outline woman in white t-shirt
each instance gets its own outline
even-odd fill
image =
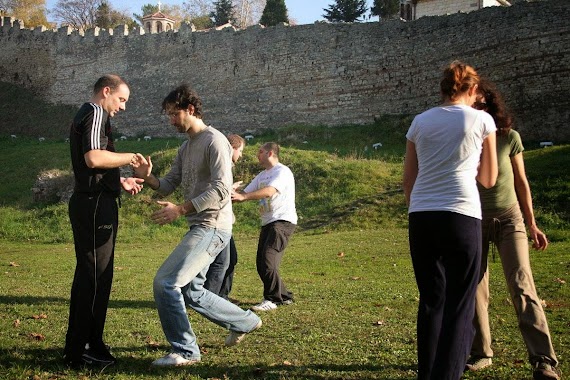
[[[473,338],[474,295],[477,286],[481,253],[481,208],[476,181],[487,188],[493,186],[497,176],[497,162],[495,144],[495,123],[490,115],[470,107],[476,99],[479,77],[472,67],[456,61],[451,63],[444,71],[440,86],[444,104],[428,110],[415,117],[408,131],[403,183],[406,200],[409,207],[409,242],[413,266],[420,297],[417,321],[418,367],[418,380],[458,380],[463,372]]]

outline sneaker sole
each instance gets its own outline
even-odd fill
[[[116,361],[105,360],[95,359],[86,357],[82,357],[82,362],[88,365],[98,365],[105,366],[112,365],[116,363]]]
[[[184,363],[172,364],[155,364],[153,361],[152,366],[157,367],[180,367],[193,365],[200,362],[199,360],[191,360],[189,361]]]

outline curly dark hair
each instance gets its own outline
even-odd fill
[[[501,94],[494,83],[487,79],[481,78],[478,88],[478,92],[483,96],[485,102],[485,106],[484,110],[492,116],[495,122],[497,129],[497,135],[506,135],[513,127],[513,121],[510,113]]]
[[[182,84],[174,90],[169,93],[164,99],[162,103],[162,110],[166,111],[167,107],[171,105],[177,109],[181,109],[183,110],[188,109],[188,105],[193,105],[194,109],[194,115],[198,118],[202,118],[203,113],[202,108],[202,102],[200,98],[196,92],[187,84]]]

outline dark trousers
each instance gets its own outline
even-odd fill
[[[463,373],[473,340],[474,334],[473,323],[475,296],[478,281],[481,252],[481,220],[450,212],[418,212],[409,214],[409,242],[414,271],[420,296],[417,320],[418,380],[458,380]]]
[[[277,304],[281,304],[286,301],[293,300],[293,293],[288,291],[279,274],[279,268],[287,245],[290,237],[294,232],[296,225],[286,221],[279,220],[268,224],[261,228],[256,259],[257,271],[263,283],[264,289],[263,295],[265,300],[269,300]]]
[[[88,342],[90,347],[97,350],[104,347],[103,334],[113,275],[114,250],[118,220],[118,211],[117,202],[114,196],[104,193],[99,193],[94,195],[74,193],[69,202],[69,215],[74,237],[76,260],[76,268],[71,291],[69,321],[64,352],[67,360],[74,361],[79,360],[84,351],[85,346]]]
[[[204,288],[216,294],[225,299],[228,299],[233,283],[233,278],[238,258],[235,243],[232,235],[229,243],[220,254],[217,255],[214,261],[210,266],[206,275],[206,281],[204,284]]]

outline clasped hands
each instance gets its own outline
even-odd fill
[[[162,208],[154,212],[151,216],[152,221],[160,225],[168,224],[178,218],[181,214],[178,206],[170,202],[160,201],[156,201]],[[151,175],[153,166],[152,161],[150,156],[145,157],[139,153],[134,154],[130,164],[134,171],[136,177],[142,181],[147,180]]]

